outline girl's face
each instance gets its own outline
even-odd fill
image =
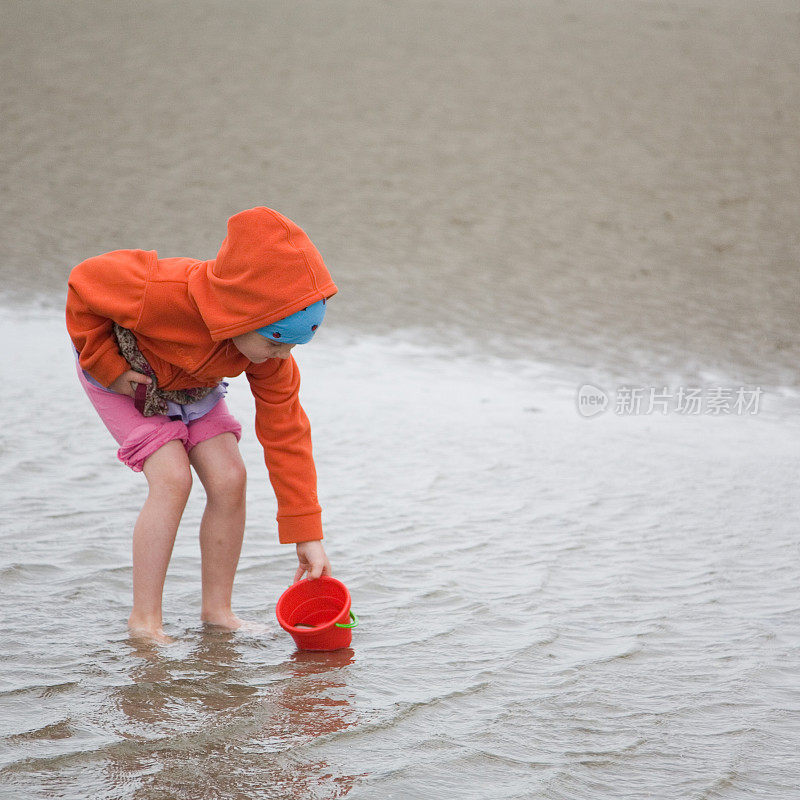
[[[256,331],[251,331],[244,334],[231,338],[237,349],[252,362],[261,363],[270,358],[276,358],[287,359],[290,355],[291,349],[296,345],[269,340]]]

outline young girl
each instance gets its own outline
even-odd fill
[[[118,445],[118,459],[147,478],[149,492],[133,531],[133,607],[128,623],[131,631],[168,642],[163,630],[161,605],[164,580],[179,523],[192,486],[191,466],[206,490],[207,500],[200,528],[202,571],[202,621],[230,629],[257,627],[236,617],[231,608],[232,586],[242,544],[245,519],[245,469],[238,447],[242,428],[225,407],[226,378],[245,373],[255,400],[255,427],[278,504],[277,522],[280,543],[295,543],[299,562],[294,579],[332,574],[324,549],[309,422],[298,400],[300,377],[291,349],[310,340],[323,320],[326,300],[338,291],[318,251],[298,225],[272,209],[257,206],[229,218],[227,235],[215,259],[159,258],[156,251],[117,250],[82,261],[70,274],[66,311],[67,328],[77,354],[79,381]]]

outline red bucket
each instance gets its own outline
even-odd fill
[[[352,611],[350,594],[346,586],[335,578],[323,576],[314,580],[302,579],[288,588],[280,597],[276,606],[277,619],[282,628],[291,634],[298,648],[302,650],[328,651],[349,647],[352,639],[352,629],[358,625],[358,619]]]

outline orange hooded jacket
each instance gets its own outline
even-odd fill
[[[216,385],[223,378],[246,373],[256,405],[255,426],[278,503],[277,519],[280,543],[291,543],[323,539],[309,421],[298,400],[300,376],[294,357],[253,363],[238,351],[231,338],[277,321],[338,292],[319,253],[301,227],[272,209],[258,207],[237,213],[228,220],[227,235],[215,259],[206,261],[183,257],[158,258],[156,250],[117,250],[87,259],[75,267],[69,277],[66,311],[67,330],[78,352],[81,367],[107,387],[131,367],[119,352],[113,331],[113,321],[134,332],[141,351],[154,370],[161,388],[182,389]]]

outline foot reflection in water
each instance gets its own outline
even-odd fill
[[[114,732],[125,740],[105,747],[104,784],[126,797],[147,798],[168,796],[179,800],[202,797],[249,798],[325,798],[346,796],[362,775],[346,774],[329,762],[315,757],[316,741],[336,734],[355,724],[356,715],[347,698],[347,666],[355,660],[352,648],[331,652],[295,652],[288,661],[279,661],[261,641],[241,638],[234,633],[202,633],[188,652],[132,640],[131,684],[111,689],[108,716]]]

